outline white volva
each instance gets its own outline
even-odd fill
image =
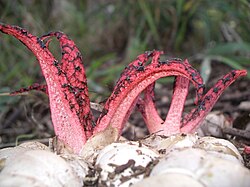
[[[96,150],[97,154],[93,154],[92,158],[84,159],[84,156],[79,156],[68,153],[57,155],[49,150],[49,148],[40,143],[34,143],[23,145],[13,148],[9,148],[0,150],[0,187],[31,186],[56,186],[60,187],[65,186],[82,186],[92,180],[92,184],[103,184],[109,186],[120,186],[124,187],[129,186],[137,187],[154,186],[160,186],[183,187],[187,186],[202,187],[250,187],[250,171],[244,167],[242,158],[236,147],[227,140],[210,137],[201,137],[191,134],[187,135],[177,135],[168,137],[168,138],[156,135],[152,135],[138,142],[125,140],[109,144],[98,150]],[[94,171],[94,177],[87,176]]]
[[[44,187],[51,186],[55,187],[68,186],[82,186],[83,179],[86,175],[88,170],[88,165],[79,159],[74,155],[61,155],[59,156],[54,153],[50,152],[48,147],[44,145],[37,142],[33,142],[23,145],[22,143],[20,146],[13,148],[7,148],[0,150],[0,170],[0,187],[27,187],[31,186]]]
[[[120,186],[130,186],[128,185],[142,180],[144,172],[139,172],[145,168],[151,162],[160,156],[152,150],[137,142],[131,142],[127,141],[122,143],[113,143],[105,147],[100,153],[97,158],[96,164],[102,169],[100,176],[100,180],[105,181],[108,186],[113,186],[111,185]],[[117,171],[117,168],[122,165],[126,167],[120,170],[122,171]]]

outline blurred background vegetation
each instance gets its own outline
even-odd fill
[[[207,81],[212,71],[227,73],[220,64],[225,64],[229,68],[250,70],[250,2],[246,0],[225,0],[221,1],[211,0],[127,0],[69,0],[45,0],[41,1],[35,0],[0,0],[0,22],[21,26],[35,35],[40,36],[51,31],[62,31],[75,41],[84,56],[84,64],[86,68],[91,99],[98,102],[108,97],[121,72],[128,63],[138,55],[146,51],[155,49],[165,51],[168,57],[188,58],[193,65],[199,69],[205,81]],[[18,41],[12,37],[0,33],[0,93],[6,93],[36,83],[45,83],[40,68],[34,56]],[[28,106],[34,99],[37,103],[37,97],[31,97],[25,101],[25,107],[20,105],[20,101],[24,101],[24,97],[16,97],[0,96],[0,122],[3,128],[8,126],[12,119],[24,109],[28,111]],[[43,115],[49,111],[47,105],[36,110],[37,105],[32,104],[31,116],[28,120],[32,118],[33,112]],[[54,41],[50,47],[59,58],[58,44]],[[44,99],[40,99],[40,105],[44,103]],[[28,133],[22,130],[19,134]],[[15,105],[20,110],[14,110]]]
[[[236,69],[249,68],[250,62],[250,3],[246,0],[227,0],[223,1],[207,0],[143,0],[133,1],[97,0],[93,1],[89,0],[45,0],[41,1],[31,0],[0,0],[0,22],[17,25],[25,28],[35,35],[40,36],[52,30],[59,30],[69,35],[76,43],[83,54],[90,88],[95,93],[106,93],[116,80],[123,68],[127,64],[139,54],[147,50],[157,49],[165,51],[168,56],[187,58],[193,63],[200,65],[203,77],[207,80],[211,71],[211,63],[224,63]],[[30,85],[35,82],[43,82],[39,67],[33,55],[14,38],[0,34],[0,92],[7,91]]]

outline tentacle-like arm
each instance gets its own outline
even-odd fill
[[[155,51],[152,52],[147,52],[137,57],[137,59],[128,65],[125,69],[117,83],[115,88],[113,92],[104,107],[103,113],[97,122],[97,125],[94,130],[94,133],[100,132],[109,126],[111,126],[118,129],[120,133],[123,128],[125,119],[128,115],[126,114],[131,111],[131,108],[140,94],[144,90],[158,79],[163,77],[170,76],[181,76],[186,78],[193,83],[197,90],[197,101],[199,101],[203,93],[203,88],[202,80],[198,72],[185,63],[177,60],[167,61],[159,61],[160,54],[163,52]],[[154,124],[150,123],[146,121],[149,129],[154,129],[158,131],[164,130],[168,133],[166,129],[160,123]],[[146,64],[150,57],[152,57],[152,63]]]
[[[89,110],[89,100],[87,92],[86,78],[82,62],[82,58],[79,51],[72,40],[68,39],[65,34],[59,33],[49,34],[52,35],[56,35],[60,42],[63,49],[63,58],[61,62],[55,59],[49,50],[48,45],[42,40],[46,37],[41,38],[34,36],[24,29],[16,26],[12,26],[4,24],[0,24],[0,28],[1,32],[11,35],[18,39],[32,51],[38,60],[39,62],[48,87],[52,119],[56,135],[67,144],[77,152],[79,152],[86,141],[88,135],[89,137],[91,128],[88,123],[84,126],[82,117],[84,116],[88,120],[91,116]],[[88,131],[87,135],[84,131]],[[84,110],[82,106],[86,107]]]
[[[231,72],[227,74],[214,85],[202,98],[197,107],[190,112],[184,119],[182,123],[182,125],[181,132],[185,133],[192,132],[200,125],[205,118],[208,113],[210,112],[217,101],[226,88],[232,84],[236,79],[242,76],[246,76],[248,71],[244,70],[232,70]]]

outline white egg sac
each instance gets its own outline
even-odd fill
[[[138,142],[126,142],[114,143],[104,148],[97,157],[96,164],[100,172],[99,184],[110,186],[133,186],[137,187],[152,186],[162,186],[181,187],[185,186],[206,187],[232,187],[237,186],[246,187],[250,187],[250,173],[248,169],[243,166],[243,159],[235,146],[227,140],[210,137],[202,137],[192,134],[186,135],[177,135],[166,138],[161,136],[154,135]],[[138,170],[135,168],[141,168]]]
[[[40,187],[49,186],[61,187],[74,186],[78,187],[88,184],[89,186],[136,187],[156,186],[185,187],[250,187],[250,170],[244,167],[243,160],[240,154],[235,146],[227,140],[210,137],[200,137],[195,134],[182,134],[168,137],[152,135],[137,142],[133,141],[121,141],[104,145],[95,151],[95,146],[90,154],[88,154],[88,149],[84,149],[81,156],[66,152],[62,154],[58,155],[50,151],[48,147],[39,143],[22,145],[14,148],[9,148],[0,150],[0,187],[36,186]],[[98,140],[94,142],[98,145]],[[87,157],[83,156],[87,153]]]
[[[8,148],[0,150],[0,187],[31,187],[35,186],[40,187],[47,187],[51,186],[56,187],[72,186],[79,187],[83,186],[83,178],[87,175],[88,169],[88,165],[83,161],[75,155],[72,154],[59,156],[54,153],[50,152],[48,147],[44,145],[37,142],[31,142],[33,143],[18,146],[14,148]]]
[[[27,151],[17,156],[10,161],[6,165],[1,172],[0,179],[0,187],[27,186],[52,186],[56,187],[67,186],[81,186],[81,184],[74,173],[69,165],[63,159],[56,155],[50,152],[41,150],[30,150],[32,151]]]
[[[109,186],[129,186],[134,183],[141,180],[146,172],[147,168],[152,162],[160,156],[152,150],[141,144],[137,142],[131,142],[127,141],[125,142],[117,143],[113,143],[105,147],[100,153],[97,158],[96,163],[97,167],[101,170],[100,175],[99,183]]]
[[[178,150],[171,152],[154,167],[151,173],[151,176],[161,175],[166,173],[183,175],[187,176],[193,179],[207,187],[228,187],[233,186],[248,187],[250,183],[250,174],[248,169],[244,168],[240,162],[234,162],[227,159],[210,154],[206,151],[201,149],[193,148],[186,148],[182,150]],[[172,187],[173,185],[168,184]]]
[[[153,148],[159,151],[163,149],[166,150],[159,162],[152,170],[149,177],[144,179],[138,183],[135,184],[134,187],[151,186],[161,186],[182,187],[186,186],[209,187],[250,187],[250,171],[243,166],[243,159],[235,146],[227,140],[210,137],[199,137],[195,135],[189,135],[185,136],[181,135],[176,136],[163,139],[161,139],[159,145]]]

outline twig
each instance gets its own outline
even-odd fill
[[[250,139],[250,131],[246,130],[242,130],[234,128],[228,127],[226,127],[222,129],[223,133],[228,134],[235,136],[241,137],[246,139]]]

